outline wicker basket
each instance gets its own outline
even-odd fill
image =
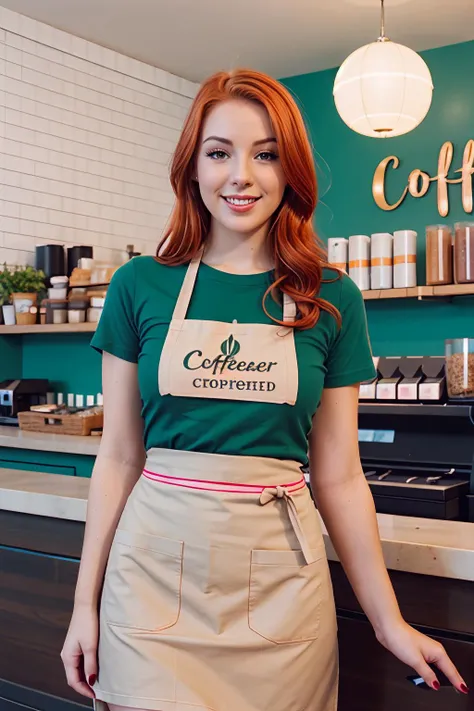
[[[98,429],[103,427],[103,413],[80,416],[76,414],[68,414],[58,415],[28,411],[18,413],[19,425],[22,430],[34,432],[41,432],[51,434],[61,434],[70,435],[89,436],[92,430]]]

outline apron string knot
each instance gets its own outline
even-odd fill
[[[277,487],[264,489],[260,497],[260,504],[263,506],[276,499],[285,501],[287,513],[294,532],[299,543],[306,562],[308,565],[316,561],[316,559],[309,546],[301,524],[296,505],[292,495],[285,487],[279,486],[275,486]]]

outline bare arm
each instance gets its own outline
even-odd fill
[[[460,691],[463,681],[441,645],[419,633],[403,621],[384,562],[373,500],[360,463],[358,444],[358,385],[324,390],[320,407],[314,417],[310,441],[310,473],[312,489],[317,505],[338,555],[356,595],[372,625],[379,641],[400,659],[414,668],[434,689],[438,681],[427,663],[436,663]]]
[[[98,604],[106,565],[116,527],[130,493],[142,472],[145,459],[143,440],[143,427],[136,365],[104,352],[103,359],[104,429],[99,451],[92,475],[83,548],[75,596],[74,610],[61,654],[68,683],[78,694],[94,699],[93,686],[96,680],[98,671],[97,650],[99,633]]]
[[[104,352],[102,369],[104,402],[104,430],[92,476],[88,504],[84,542],[75,599],[76,605],[97,606],[107,560],[116,527],[128,497],[143,469],[145,457],[143,441],[143,425],[141,415],[141,405],[137,377],[137,366]]]

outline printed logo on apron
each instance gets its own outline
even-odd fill
[[[194,286],[203,250],[190,263],[178,297],[160,360],[158,378],[160,395],[241,400],[295,405],[298,389],[298,371],[293,328],[264,324],[243,324],[201,320],[189,320],[185,318]],[[284,293],[283,321],[294,321],[296,311],[295,302]]]

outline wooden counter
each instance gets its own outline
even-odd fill
[[[42,711],[71,711],[90,708],[87,700],[79,698],[66,684],[59,655],[70,618],[82,544],[89,480],[55,474],[0,469],[0,708],[16,711],[26,708]],[[378,514],[378,518],[384,555],[404,618],[416,627],[444,644],[470,687],[474,687],[474,524],[397,517]],[[438,692],[422,691],[409,684],[404,677],[411,672],[376,642],[372,629],[355,598],[328,538],[325,534],[338,616],[341,668],[339,711],[399,711],[404,708],[414,711],[473,711],[473,698],[456,694],[451,688]]]
[[[85,455],[97,456],[100,442],[100,437],[94,436],[63,435],[31,432],[21,430],[17,427],[2,425],[0,428],[0,446],[12,448]]]
[[[424,519],[377,514],[379,528],[386,564],[389,569],[461,580],[474,581],[474,524],[461,522]],[[88,479],[9,469],[0,469],[0,510],[85,522],[87,499],[90,483]],[[323,524],[323,531],[329,560],[338,561],[337,557]]]

